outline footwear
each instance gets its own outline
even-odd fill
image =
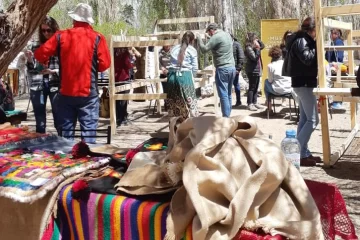
[[[318,157],[311,155],[307,158],[310,158],[314,160],[315,160],[316,163],[323,163],[322,159],[320,158],[322,157]]]
[[[237,103],[233,106],[237,107],[242,105],[242,103],[240,102],[235,102]]]
[[[249,105],[248,106],[248,110],[252,111],[256,111],[259,109],[254,106],[256,105],[251,104]]]
[[[341,110],[343,109],[342,103],[340,102],[333,102],[331,105],[331,107],[332,109]]]
[[[309,156],[310,157],[301,158],[300,161],[300,166],[305,166],[309,167],[312,166],[316,166],[316,161]]]
[[[265,107],[259,104],[254,104],[255,108],[260,109],[264,109]]]

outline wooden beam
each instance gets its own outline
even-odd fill
[[[358,97],[343,97],[342,100],[342,102],[359,103],[360,102],[360,98]]]
[[[354,67],[354,52],[352,50],[348,50],[348,67],[349,65],[348,71],[350,75],[351,75],[355,74]],[[348,33],[347,38],[347,43],[348,45],[352,45],[353,43],[353,37],[352,32],[354,31],[350,30]],[[352,25],[351,23],[351,27],[352,29]]]
[[[315,12],[316,32],[317,61],[318,65],[318,76],[320,88],[325,88],[327,84],[326,77],[324,58],[325,54],[324,47],[324,20],[322,14],[322,4],[321,0],[315,0],[314,5]],[[322,135],[323,159],[325,165],[328,166],[330,161],[331,148],[330,143],[330,138],[328,120],[328,103],[326,94],[321,96],[325,99],[322,101],[320,101],[321,128]]]
[[[327,18],[324,18],[324,26],[328,28],[333,28],[345,30],[352,30],[352,23],[339,21]]]
[[[320,10],[319,15],[320,13],[322,17],[336,16],[345,15],[355,15],[360,14],[360,4],[350,4],[346,5],[341,5],[324,7]]]
[[[338,50],[339,51],[349,51],[360,50],[360,45],[347,45],[345,46],[325,46],[324,49],[328,51]]]
[[[352,35],[353,38],[358,37],[360,37],[360,30],[353,30],[352,33],[353,37]]]
[[[177,24],[184,23],[193,23],[208,22],[212,22],[213,20],[213,16],[209,16],[205,17],[201,17],[185,18],[183,18],[167,19],[163,19],[157,20],[157,25]]]
[[[356,76],[352,75],[348,75],[350,76],[340,76],[340,79],[343,80],[355,80],[356,78]],[[335,79],[338,77],[336,76],[329,76],[330,79]]]
[[[352,129],[352,130],[348,136],[343,144],[332,154],[331,159],[330,165],[334,165],[341,157],[345,152],[358,132],[359,130],[359,126],[357,123]]]
[[[109,79],[109,100],[110,114],[110,118],[111,134],[114,135],[116,134],[116,115],[115,98],[114,100],[115,92],[115,77],[114,58],[113,38],[112,36],[110,39],[110,53],[111,61]]]
[[[205,29],[200,29],[202,30],[188,30],[174,31],[170,31],[158,32],[150,34],[146,34],[146,36],[152,37],[163,36],[169,35],[176,36],[184,34],[186,31],[190,31],[194,33],[195,34],[205,34]]]
[[[124,42],[119,41],[113,42],[113,48],[130,47],[138,47],[157,46],[171,46],[179,44],[179,40],[177,39],[170,39],[168,40],[149,40],[131,41],[122,41]]]
[[[337,88],[356,88],[358,87],[356,82],[352,83],[341,82],[339,83],[334,83],[334,87]]]
[[[351,124],[351,128],[354,128],[356,124],[357,107],[357,103],[353,102],[351,102],[350,105],[350,110]]]
[[[138,93],[140,94],[136,94],[132,93],[133,94],[118,94],[114,96],[114,99],[117,100],[152,100],[161,99],[165,99],[167,98],[167,94],[163,93],[144,94]]]
[[[351,88],[316,88],[313,90],[313,94],[317,96],[337,95],[339,96],[350,97],[352,96],[351,92]]]

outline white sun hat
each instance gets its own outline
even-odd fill
[[[91,24],[95,23],[94,22],[92,15],[93,15],[93,11],[91,6],[87,4],[83,3],[78,3],[74,10],[68,12],[68,15],[74,20],[80,22],[85,22]]]

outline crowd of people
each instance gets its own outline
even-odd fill
[[[110,67],[110,56],[108,47],[104,36],[93,30],[92,8],[88,4],[80,3],[68,14],[73,20],[73,28],[61,31],[55,19],[47,16],[40,25],[38,31],[38,42],[33,42],[31,46],[25,53],[31,101],[36,121],[36,132],[46,133],[46,105],[48,98],[51,104],[55,128],[66,137],[71,138],[77,121],[79,121],[83,136],[86,142],[93,143],[99,117],[99,95],[97,86],[98,72],[103,72]],[[171,116],[186,118],[199,116],[197,97],[193,79],[198,72],[198,56],[197,47],[202,53],[211,52],[215,69],[215,82],[220,101],[222,117],[230,117],[232,108],[232,89],[234,85],[236,98],[235,107],[242,106],[239,79],[244,71],[248,79],[247,110],[256,111],[266,108],[257,101],[260,82],[263,71],[261,52],[266,46],[255,33],[247,33],[244,48],[233,35],[224,31],[214,22],[207,26],[205,35],[208,39],[205,44],[201,35],[188,31],[183,36],[180,44],[175,46],[164,46],[159,53],[160,78],[168,79],[162,83],[163,91],[168,94],[165,103],[165,108]],[[317,65],[315,21],[310,17],[303,21],[300,30],[296,32],[286,31],[280,44],[269,49],[271,63],[267,66],[268,74],[264,83],[264,93],[268,102],[270,95],[282,95],[292,93],[299,105],[300,113],[297,135],[301,148],[301,164],[305,166],[313,166],[322,159],[312,156],[308,143],[312,133],[319,122],[317,100],[312,92],[317,85]],[[114,51],[115,82],[121,85],[134,78],[135,61],[142,55],[134,48],[119,48]],[[340,51],[327,51],[325,57],[329,64],[330,74],[336,74],[334,68],[343,62],[344,54]],[[128,123],[127,101],[116,101],[116,118],[118,126]],[[331,29],[332,45],[344,45],[341,30]],[[333,102],[333,108],[341,108],[341,103]],[[264,104],[271,108],[271,104]]]

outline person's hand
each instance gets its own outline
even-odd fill
[[[254,41],[254,46],[256,49],[260,49],[260,45],[257,39],[255,40]]]
[[[33,60],[33,52],[30,50],[26,50],[24,53],[26,57],[28,62],[32,62]]]
[[[240,74],[240,71],[236,70],[236,73],[237,75]]]
[[[198,33],[195,34],[196,39],[201,40],[201,35]]]
[[[47,69],[49,68],[42,70],[40,73],[44,75],[52,74],[56,73],[56,71],[52,69]]]

